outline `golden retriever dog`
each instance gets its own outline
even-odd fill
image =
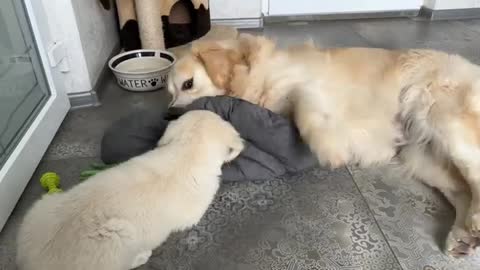
[[[455,257],[471,255],[480,242],[480,68],[460,56],[432,50],[391,50],[371,48],[317,48],[312,44],[303,44],[285,49],[277,49],[274,41],[242,33],[237,39],[212,42],[203,42],[195,44],[190,53],[179,60],[169,76],[168,89],[173,98],[170,106],[183,106],[202,96],[227,95],[238,97],[293,118],[303,139],[317,156],[320,163],[336,167],[351,163],[365,166],[391,162],[394,157],[410,175],[441,191],[456,209],[456,220],[446,240],[446,253]]]
[[[222,164],[234,159],[243,149],[243,142],[236,130],[228,123],[212,112],[204,111],[191,111],[171,123],[155,149],[98,174],[63,193],[44,195],[28,212],[19,230],[18,241],[17,264],[21,270],[121,270],[135,268],[147,262],[154,248],[158,247],[169,235],[172,231],[182,230],[197,223],[210,205],[219,187]]]

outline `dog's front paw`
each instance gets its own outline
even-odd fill
[[[473,236],[468,232],[460,228],[454,227],[448,235],[445,246],[446,250],[446,254],[451,257],[458,259],[473,255],[476,247],[480,246],[480,239]]]
[[[472,236],[479,237],[480,237],[480,212],[476,211],[471,211],[471,213],[468,217],[466,223],[468,229],[469,227]]]

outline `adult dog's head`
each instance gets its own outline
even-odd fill
[[[189,54],[179,59],[169,76],[168,83],[168,90],[172,94],[173,98],[169,106],[174,106],[181,107],[187,105],[196,99],[205,96],[228,95],[234,95],[235,89],[231,89],[239,86],[238,80],[244,77],[240,76],[260,59],[266,58],[265,56],[272,52],[275,46],[273,42],[264,37],[247,34],[241,34],[235,39],[230,40],[204,41],[193,42],[191,51]]]
[[[240,64],[244,64],[244,56],[237,40],[227,40],[223,41],[203,41],[195,42],[192,46],[191,52],[187,55],[179,59],[168,78],[168,90],[172,96],[172,100],[169,106],[181,107],[186,106],[196,99],[201,97],[208,96],[224,95],[228,93],[230,87],[230,83],[234,66]]]

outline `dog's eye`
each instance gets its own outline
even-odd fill
[[[183,82],[182,87],[182,91],[185,91],[191,89],[193,86],[193,78],[192,78],[190,79],[189,79]]]

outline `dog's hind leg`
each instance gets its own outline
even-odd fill
[[[417,145],[413,144],[404,147],[399,154],[399,156],[405,169],[416,178],[428,185],[438,189],[447,199],[455,209],[455,221],[447,237],[445,244],[445,252],[450,256],[457,258],[472,255],[475,249],[480,243],[477,238],[470,234],[465,224],[471,200],[470,192],[466,183],[463,177],[455,166],[447,159],[433,155],[429,145]]]
[[[411,138],[419,142],[429,141],[434,143],[440,155],[446,156],[455,166],[465,181],[472,198],[466,220],[467,227],[473,236],[480,237],[480,93],[480,86],[475,90],[465,83],[461,85],[458,81],[448,78],[451,74],[445,74],[444,78],[433,80],[430,84],[413,86],[404,91],[401,98],[403,120],[406,125],[406,130]]]
[[[468,191],[462,191],[444,190],[443,193],[456,210],[456,218],[452,228],[447,237],[445,247],[447,254],[455,258],[460,258],[460,257],[473,255],[476,247],[480,246],[480,239],[472,235],[468,230],[465,223],[470,205],[471,197]]]
[[[473,235],[479,237],[480,235],[480,147],[478,138],[480,138],[480,123],[478,130],[471,125],[465,124],[464,121],[460,121],[464,123],[450,123],[450,129],[447,136],[448,142],[448,147],[453,161],[458,168],[468,184],[471,193],[472,199],[469,212],[466,221],[468,227]]]

